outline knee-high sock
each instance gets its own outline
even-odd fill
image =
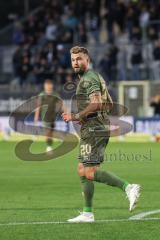
[[[112,173],[99,170],[97,170],[94,174],[94,181],[106,184],[112,186],[120,188],[124,191],[126,187],[129,183],[121,179],[113,174]]]
[[[79,178],[81,179],[82,190],[84,195],[84,206],[83,211],[86,212],[92,212],[92,201],[94,193],[94,185],[93,181],[89,180],[84,176],[83,176]]]
[[[53,142],[54,141],[50,138],[49,137],[46,141],[47,146],[52,146]]]

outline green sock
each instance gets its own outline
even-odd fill
[[[46,142],[47,146],[52,146],[53,142],[53,140],[51,139],[47,139]]]
[[[125,181],[123,187],[122,191],[123,190],[124,192],[126,188],[129,184],[129,183]]]
[[[117,187],[123,190],[124,192],[126,187],[129,183],[121,179],[113,174],[112,173],[99,170],[97,170],[94,174],[94,181],[106,184],[112,186]]]
[[[89,180],[84,176],[82,176],[81,178],[80,176],[82,186],[82,190],[84,195],[84,205],[83,212],[92,212],[92,201],[94,193],[94,185],[93,181]]]

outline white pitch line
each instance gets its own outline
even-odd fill
[[[140,213],[129,218],[130,220],[141,219],[147,216],[150,216],[151,215],[160,213],[160,209],[156,209],[158,210],[149,211]]]
[[[51,222],[16,222],[4,223],[0,223],[0,226],[12,226],[29,225],[41,225],[58,224],[76,224],[74,223],[70,223],[66,221],[53,221]],[[160,221],[160,218],[146,218],[142,219],[111,219],[97,220],[91,224],[97,223],[101,223],[116,222],[129,222],[142,221],[140,222],[145,221]],[[85,223],[80,223],[83,224]]]

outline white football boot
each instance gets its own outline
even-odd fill
[[[81,213],[80,214],[80,215],[74,218],[66,220],[69,221],[67,222],[74,223],[89,222],[94,222],[94,214],[93,213],[83,212]]]
[[[50,146],[48,146],[47,145],[46,150],[47,153],[53,150],[54,149]]]
[[[136,184],[130,184],[126,187],[125,191],[127,195],[127,197],[129,201],[130,205],[129,203],[129,211],[131,211],[135,208],[137,203],[140,196],[140,185]]]

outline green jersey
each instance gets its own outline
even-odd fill
[[[79,161],[85,165],[98,165],[104,161],[104,152],[109,140],[109,121],[106,107],[108,103],[112,103],[112,100],[109,94],[104,80],[102,76],[93,70],[89,70],[82,75],[81,75],[79,83],[77,87],[76,94],[76,101],[78,112],[82,111],[86,108],[90,101],[90,95],[95,92],[100,92],[101,94],[102,109],[97,113],[90,115],[90,118],[86,118],[82,123],[80,132],[81,136],[80,141],[79,157]]]
[[[101,97],[102,103],[103,105],[107,103],[111,103],[112,101],[112,100],[108,92],[105,81],[101,75],[94,71],[90,69],[84,73],[80,78],[79,84],[78,84],[76,92],[76,98],[77,102],[78,112],[82,111],[89,103],[90,101],[89,97],[92,93],[96,92],[100,92],[101,93]]]
[[[41,117],[43,121],[47,122],[51,122],[55,120],[56,114],[60,111],[61,105],[61,100],[56,92],[54,92],[51,94],[49,94],[49,95],[44,92],[41,92],[39,95],[39,99],[38,103],[41,107]]]

